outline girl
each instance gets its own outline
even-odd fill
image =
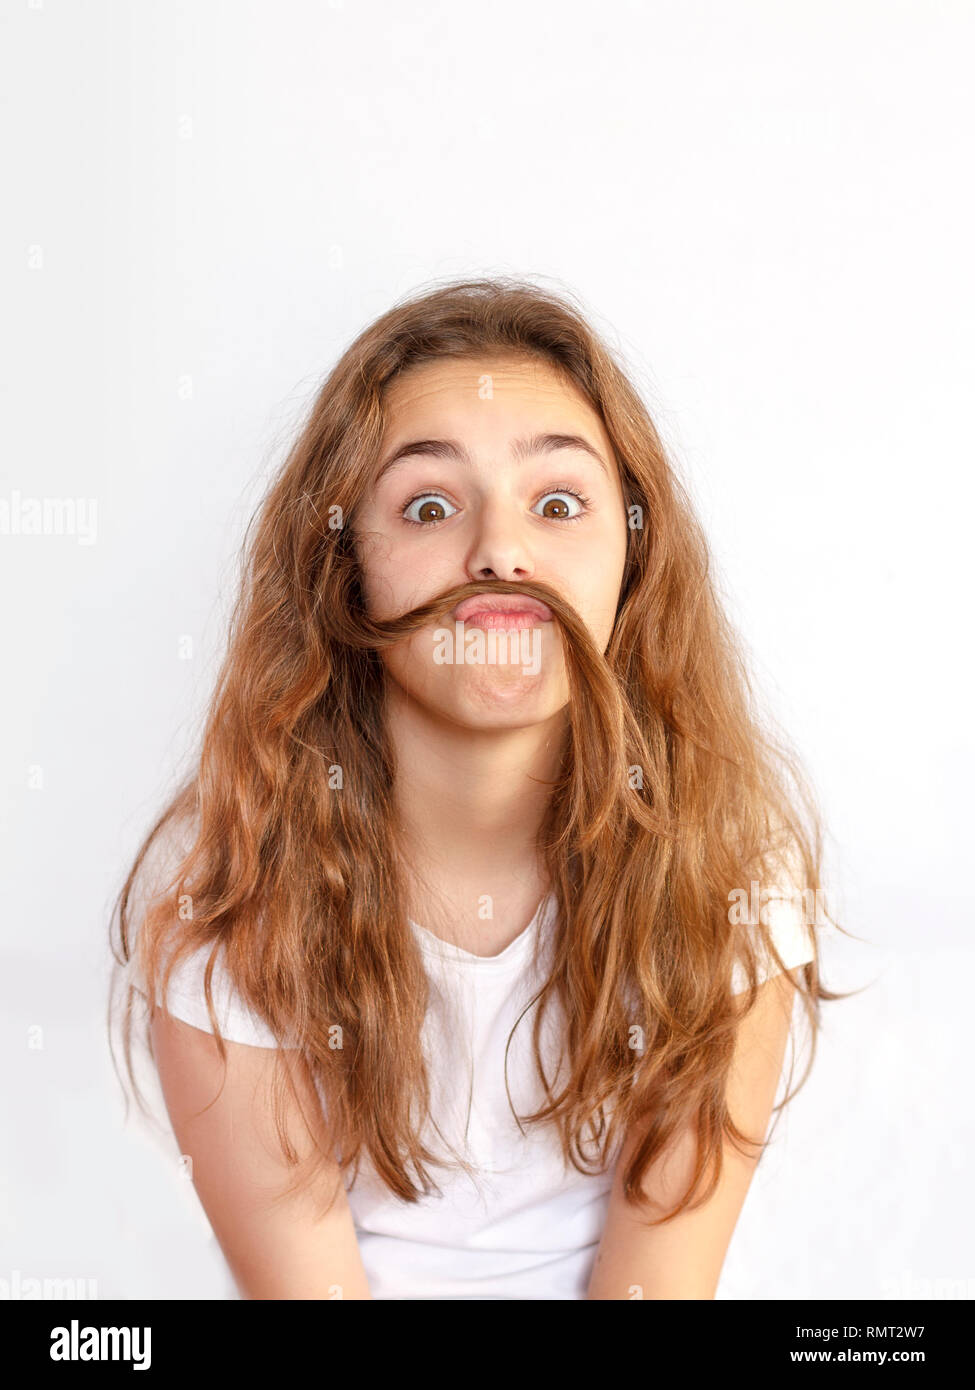
[[[761,729],[738,645],[714,592],[705,540],[637,391],[571,299],[513,279],[487,279],[442,285],[398,304],[359,336],[329,376],[260,513],[197,767],[147,836],[118,900],[118,965],[128,968],[124,1044],[130,1078],[132,1015],[140,1004],[173,1130],[241,1294],[247,1298],[540,1299],[712,1298],[772,1113],[797,992],[816,1042],[821,1001],[839,998],[819,978],[821,826],[798,760]]]

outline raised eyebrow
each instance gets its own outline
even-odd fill
[[[574,434],[543,433],[531,435],[512,442],[512,452],[515,458],[522,459],[538,453],[551,453],[566,449],[578,450],[589,454],[608,477],[608,470],[602,455],[594,445],[583,436]],[[407,442],[397,448],[383,464],[377,478],[377,482],[394,466],[409,457],[426,456],[448,459],[470,466],[472,461],[469,453],[462,443],[449,439],[421,439]]]

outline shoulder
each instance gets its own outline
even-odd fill
[[[169,977],[164,1002],[161,992],[157,992],[156,1004],[164,1007],[168,1013],[198,1029],[213,1033],[214,1029],[206,991],[206,977],[210,963],[210,996],[221,1035],[227,1040],[253,1047],[275,1048],[279,1045],[269,1027],[255,1012],[247,1007],[235,986],[227,968],[222,944],[218,942],[200,947],[177,960]]]
[[[234,984],[219,940],[188,950],[182,949],[184,925],[180,915],[181,887],[190,890],[192,885],[179,883],[182,868],[197,839],[198,823],[195,817],[174,818],[161,827],[149,845],[134,876],[128,897],[128,912],[133,941],[129,982],[148,1001],[145,959],[148,946],[145,929],[148,912],[167,906],[163,919],[153,922],[151,936],[164,942],[157,967],[154,1008],[162,1008],[172,1016],[198,1029],[214,1033],[214,1016],[221,1035],[229,1041],[255,1047],[274,1048],[279,1045],[265,1022],[245,1004]],[[163,972],[172,960],[173,964],[163,995]],[[208,971],[213,1017],[207,997]]]
[[[729,922],[735,931],[746,935],[757,954],[759,983],[765,982],[783,969],[790,971],[817,959],[818,895],[807,883],[802,857],[796,844],[785,843],[771,847],[760,874],[735,891],[729,910]],[[747,977],[740,950],[734,966],[734,993],[747,990]],[[768,949],[767,938],[781,960],[781,965]]]

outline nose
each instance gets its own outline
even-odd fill
[[[535,566],[530,545],[523,522],[504,506],[486,504],[480,512],[475,535],[468,553],[466,567],[467,573],[472,582],[495,578],[502,580],[528,579],[534,576]]]

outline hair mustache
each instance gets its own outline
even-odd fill
[[[591,656],[601,656],[593,642],[587,626],[574,606],[552,587],[539,581],[521,581],[515,584],[510,581],[492,580],[470,582],[445,590],[395,618],[380,621],[360,613],[358,622],[365,644],[379,648],[391,645],[434,621],[448,621],[458,604],[469,598],[479,596],[524,594],[547,605],[569,642],[584,649],[588,646],[592,648]]]

